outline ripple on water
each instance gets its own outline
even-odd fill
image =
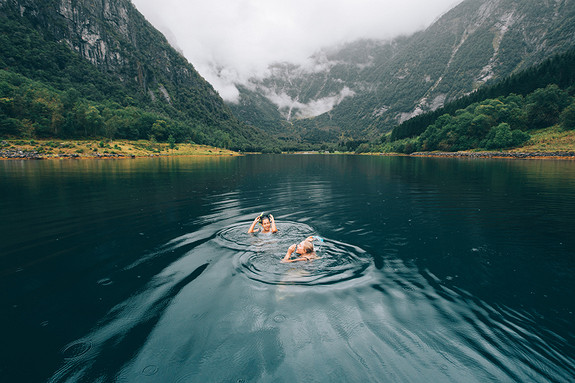
[[[62,351],[64,358],[68,360],[73,360],[78,358],[87,353],[92,347],[92,343],[89,341],[76,341],[64,347]]]
[[[147,365],[142,371],[142,375],[146,376],[150,376],[155,375],[158,371],[158,367],[154,365]]]
[[[285,264],[280,262],[290,245],[297,243],[309,236],[316,234],[313,228],[305,224],[285,221],[278,224],[278,234],[263,234],[255,235],[246,233],[246,223],[229,226],[218,232],[216,237],[219,244],[225,247],[239,251],[234,258],[234,264],[237,270],[253,280],[268,284],[285,285],[324,285],[337,283],[363,277],[367,269],[371,264],[371,257],[360,248],[347,244],[327,239],[319,243],[315,242],[317,255],[321,258],[310,262],[298,262]]]
[[[277,323],[280,323],[285,321],[286,319],[287,318],[283,315],[279,314],[275,316],[274,316],[273,320]]]
[[[308,236],[315,234],[314,229],[305,224],[292,222],[282,222],[277,224],[278,232],[274,234],[248,234],[247,230],[249,223],[243,223],[231,225],[221,230],[217,233],[216,237],[220,245],[235,250],[249,251],[272,250],[276,247],[274,245],[282,243],[283,244],[287,243],[291,245],[304,239]]]
[[[107,278],[102,278],[104,279],[100,279],[97,283],[101,286],[108,286],[114,283],[113,282],[111,279]]]

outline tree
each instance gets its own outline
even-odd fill
[[[571,130],[575,129],[575,102],[574,100],[571,104],[564,109],[560,116],[561,126],[564,130]]]
[[[103,127],[103,119],[98,109],[94,106],[89,106],[85,113],[85,117],[86,129],[90,136],[96,136],[100,135]]]
[[[521,95],[512,94],[507,97],[501,98],[503,103],[499,106],[498,110],[500,121],[509,123],[512,129],[520,129],[525,130],[527,127],[527,117],[526,112],[524,107],[525,103],[524,99]]]
[[[5,116],[0,113],[0,134],[13,135],[17,135],[21,132],[22,124],[19,119],[10,118]]]
[[[168,138],[168,141],[170,149],[173,150],[175,147],[176,141],[173,135],[171,133]]]
[[[155,137],[156,140],[160,141],[164,141],[166,137],[166,135],[168,131],[168,123],[164,120],[157,120],[157,121],[153,123],[150,133],[151,135]]]
[[[480,145],[488,149],[493,149],[506,148],[520,145],[528,140],[531,137],[526,133],[518,129],[512,131],[508,123],[502,123],[497,126],[492,128],[491,129],[486,138]]]
[[[492,118],[483,114],[477,114],[473,119],[470,125],[469,134],[475,137],[484,137],[488,133],[491,128],[494,121]]]
[[[561,112],[569,103],[569,97],[567,92],[560,89],[556,84],[551,84],[544,88],[541,88],[528,95],[526,99],[527,104],[526,106],[527,116],[529,123],[529,127],[533,129],[539,129],[551,126],[559,122],[559,116]]]

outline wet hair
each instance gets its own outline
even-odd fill
[[[263,219],[269,219],[267,220],[271,222],[271,220],[269,216],[270,215],[265,214],[265,215],[260,216],[260,221],[258,222],[263,223]]]
[[[312,242],[308,240],[304,240],[306,241],[303,241],[303,248],[306,254],[315,254],[315,251],[314,246]]]

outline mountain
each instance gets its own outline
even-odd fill
[[[438,108],[487,84],[492,84],[505,77],[539,63],[554,54],[564,52],[575,45],[575,4],[570,0],[545,1],[527,0],[466,0],[443,15],[426,30],[390,41],[363,40],[320,51],[310,59],[310,65],[276,64],[270,68],[271,75],[265,78],[253,79],[242,90],[239,104],[229,106],[243,120],[274,132],[273,126],[292,131],[311,142],[332,141],[344,138],[373,139],[412,117]],[[255,118],[263,108],[268,119],[263,124]],[[257,103],[252,101],[255,96],[259,98]]]
[[[0,0],[0,112],[0,134],[10,135],[67,137],[92,136],[120,137],[133,139],[153,137],[164,141],[170,134],[180,141],[186,140],[238,149],[258,149],[273,139],[264,132],[239,122],[214,89],[197,72],[194,68],[136,9],[129,0]]]
[[[490,86],[484,86],[472,93],[447,104],[431,112],[427,112],[412,118],[395,127],[390,134],[383,137],[384,141],[394,141],[418,136],[445,114],[454,115],[474,104],[507,97],[511,95],[523,97],[539,92],[543,89],[553,86],[566,91],[571,95],[575,94],[575,46],[565,53],[557,54],[546,60],[542,63],[512,75]],[[527,128],[538,121],[544,115],[543,110],[549,107],[559,108],[551,114],[552,123],[557,123],[552,119],[559,118],[561,106],[565,107],[559,99],[554,99],[536,106],[537,117],[532,116],[525,122],[524,126],[515,126],[515,128]],[[547,126],[531,126],[531,128],[541,128]],[[492,119],[495,124],[497,119]]]

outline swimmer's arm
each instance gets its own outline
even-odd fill
[[[305,257],[300,257],[292,259],[290,259],[290,258],[292,254],[295,250],[297,246],[295,243],[294,245],[290,246],[285,256],[282,260],[281,262],[284,263],[288,263],[300,261],[309,261],[310,259],[311,258]]]
[[[254,229],[256,225],[259,221],[260,217],[259,216],[255,218],[250,227],[248,230],[248,233],[254,233],[255,231]]]
[[[290,258],[292,254],[296,249],[297,245],[296,244],[292,244],[288,249],[286,254],[282,260],[280,261],[283,263],[289,262],[293,262],[295,260],[290,260]]]
[[[271,222],[271,232],[274,233],[278,231],[277,227],[276,226],[275,220],[272,214],[269,214],[269,215]]]
[[[298,258],[292,259],[288,259],[286,260],[285,258],[280,262],[285,263],[291,262],[304,261],[308,261],[311,259],[304,257],[300,257]]]

